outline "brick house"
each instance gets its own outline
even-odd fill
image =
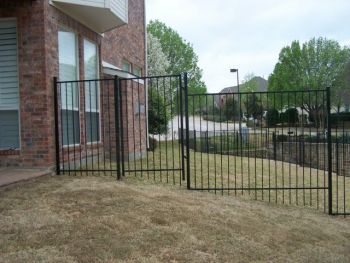
[[[0,3],[0,166],[10,166],[51,168],[55,167],[55,139],[53,78],[57,76],[60,81],[69,81],[89,79],[113,78],[113,76],[130,77],[145,75],[145,4],[143,0],[3,0]],[[92,143],[104,140],[104,131],[98,132],[102,134],[99,139],[95,138],[95,131],[103,128],[105,122],[102,102],[90,103],[90,111],[81,109],[86,103],[79,101],[79,93],[86,92],[80,85],[76,90],[63,94],[72,100],[71,109],[66,108],[67,118],[76,117],[75,131],[68,124],[66,140],[73,136],[78,147],[92,148]],[[87,116],[97,116],[90,133],[83,126],[86,121],[80,121]],[[105,96],[102,85],[95,87],[95,91],[88,91],[96,98]],[[126,86],[123,92],[128,93],[132,87]],[[141,152],[144,151],[145,144],[139,142],[142,146]],[[66,143],[63,135],[62,145]]]

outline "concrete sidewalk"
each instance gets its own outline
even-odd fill
[[[45,169],[40,169],[20,168],[4,167],[0,167],[0,187],[8,185],[22,181],[29,180],[33,178],[35,178],[47,175],[53,175],[54,173],[53,171]]]

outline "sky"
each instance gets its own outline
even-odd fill
[[[338,41],[343,46],[350,46],[350,0],[219,0],[146,0],[146,17],[147,21],[158,19],[177,31],[186,41],[190,42],[199,58],[199,66],[203,71],[203,78],[208,88],[208,92],[217,92],[226,87],[236,85],[236,73],[230,73],[230,68],[238,68],[240,83],[247,75],[252,73],[267,79],[272,72],[277,61],[280,50],[285,46],[290,45],[293,40],[298,40],[302,43],[307,41],[314,37],[324,37]]]

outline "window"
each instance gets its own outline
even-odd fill
[[[80,132],[79,109],[79,84],[74,82],[69,82],[67,83],[61,83],[61,103],[62,107],[61,116],[62,117],[63,145],[74,145],[80,143]],[[59,61],[59,77],[60,81],[73,81],[78,79],[78,70],[77,47],[77,39],[75,33],[60,29],[58,35]]]
[[[85,114],[86,134],[87,142],[91,143],[100,141],[100,103],[99,96],[100,92],[99,88],[98,81],[90,81],[85,84]],[[94,80],[98,79],[98,60],[97,45],[87,40],[84,40],[84,76],[86,80]]]
[[[18,58],[17,47],[17,24],[15,20],[10,20],[0,20],[0,128],[0,149],[16,149],[20,147],[19,138],[19,94],[18,71],[18,67],[17,62]]]
[[[130,62],[126,61],[128,60],[123,60],[122,65],[122,69],[127,72],[131,72],[131,66]]]
[[[141,77],[142,73],[142,71],[140,67],[134,66],[133,69],[133,74],[138,77]]]

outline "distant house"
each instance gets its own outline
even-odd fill
[[[247,90],[248,86],[256,92],[266,92],[268,89],[268,81],[262,77],[256,76],[246,83],[240,85],[240,92]],[[215,96],[214,99],[216,108],[217,107],[221,107],[225,105],[226,99],[233,96],[235,100],[239,100],[237,95],[235,96],[234,94],[238,94],[238,86],[230,86],[232,87],[227,87],[223,89],[219,92],[220,94]]]

